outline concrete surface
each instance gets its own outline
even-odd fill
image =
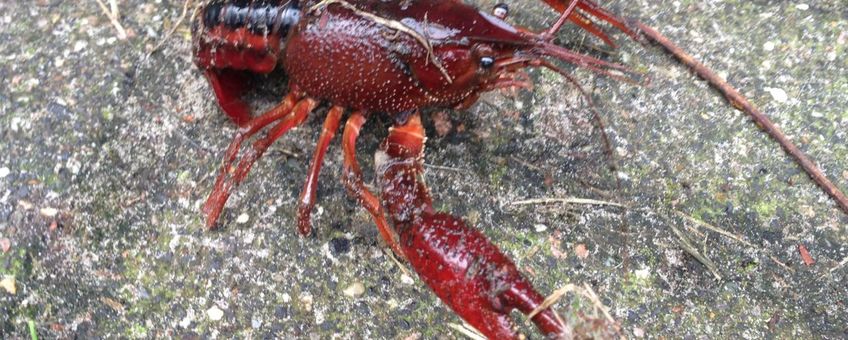
[[[180,15],[182,3],[174,1],[118,1],[129,40],[122,41],[95,1],[0,1],[0,267],[0,338],[55,338],[248,337],[432,339],[464,337],[448,325],[462,322],[388,256],[368,215],[347,197],[338,179],[342,159],[337,145],[331,147],[321,179],[314,237],[300,238],[293,227],[294,207],[324,110],[275,145],[227,205],[220,232],[204,232],[199,207],[209,190],[234,127],[220,112],[204,79],[192,65],[187,25],[179,29],[158,54],[145,56]],[[569,283],[591,285],[627,337],[676,338],[848,338],[848,247],[848,218],[747,118],[657,48],[631,42],[619,34],[620,50],[608,56],[596,40],[571,28],[562,34],[562,42],[648,73],[654,81],[647,87],[622,84],[578,69],[575,76],[590,90],[607,125],[619,169],[613,173],[588,108],[569,84],[550,72],[531,71],[538,87],[532,92],[489,94],[468,112],[447,112],[453,128],[439,138],[429,118],[428,181],[440,207],[470,220],[511,256],[544,295]],[[776,121],[844,191],[848,189],[848,11],[843,0],[803,1],[604,1],[607,7],[653,25],[730,80]],[[511,1],[515,21],[537,29],[549,25],[556,16],[535,3]],[[579,197],[623,203],[631,206],[510,205],[517,200],[539,198]],[[591,302],[568,294],[555,307],[570,321],[599,317]],[[375,120],[366,125],[359,155],[367,170],[386,123]],[[684,252],[675,228],[715,265],[720,281],[698,260]],[[253,97],[260,107],[272,104],[282,90],[279,84],[265,86]],[[699,227],[677,211],[741,237],[747,244]],[[804,265],[798,246],[806,247],[816,264]],[[532,339],[539,336],[516,317]]]

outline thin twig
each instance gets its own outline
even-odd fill
[[[110,21],[117,31],[117,37],[121,40],[127,40],[127,34],[125,30],[119,21],[120,14],[119,9],[117,5],[116,0],[110,0],[110,5],[111,9],[101,0],[96,0],[97,4],[98,4],[102,11],[107,17]]]
[[[753,248],[758,248],[755,245],[745,240],[740,236],[734,234],[717,227],[695,218],[682,212],[674,210],[674,213],[683,218],[697,225],[727,237],[731,239],[746,245],[747,246]]]
[[[830,196],[844,212],[848,215],[848,199],[801,150],[790,141],[785,135],[769,118],[753,105],[739,92],[724,80],[684,51],[659,32],[643,23],[634,20],[633,24],[649,39],[659,44],[699,76],[704,79],[727,98],[731,105],[749,115],[761,129],[778,142],[781,146],[811,178],[814,182]]]
[[[478,331],[471,326],[467,324],[462,324],[462,325],[454,323],[448,323],[449,327],[459,332],[469,338],[475,340],[486,340],[487,338]]]
[[[830,269],[829,272],[832,273],[837,270],[843,267],[847,264],[848,264],[848,257],[847,257],[841,261],[838,265]]]
[[[408,269],[395,257],[394,253],[390,250],[391,251],[385,251],[386,255],[395,263],[402,272],[403,274],[408,276],[408,277],[412,278],[414,277]]]
[[[742,237],[712,225],[679,211],[672,211],[677,215],[699,226],[717,233],[747,246],[756,252],[765,254],[774,262],[790,272],[794,273],[794,269],[779,260],[774,256],[770,254],[764,249],[753,244],[747,241]]]
[[[164,44],[177,30],[182,24],[187,16],[188,10],[192,4],[193,0],[186,0],[183,7],[181,14],[175,23],[172,27],[160,41],[148,52],[148,56],[152,55],[160,49]]]
[[[627,208],[627,206],[613,202],[571,197],[572,198],[543,198],[523,200],[510,203],[510,205],[518,206],[519,205],[537,205],[558,203],[563,204],[588,205],[611,206],[622,208]]]
[[[531,323],[531,319],[541,312],[548,308],[554,304],[565,295],[570,292],[574,292],[579,290],[579,287],[573,284],[566,284],[566,285],[556,290],[544,299],[542,303],[529,313],[527,315],[527,323]]]
[[[607,321],[612,325],[616,325],[616,321],[609,312],[607,307],[601,302],[599,297],[594,291],[588,284],[584,282],[583,287],[584,295],[588,297],[595,307],[596,309],[600,310],[602,314],[606,317]]]
[[[424,166],[429,169],[441,170],[457,172],[464,173],[470,173],[470,171],[466,169],[453,167],[436,165],[427,163],[425,163]]]
[[[703,255],[699,253],[697,249],[687,237],[676,227],[670,222],[668,225],[679,239],[681,248],[700,262],[712,273],[717,280],[723,280],[717,269],[717,267],[710,259]]]

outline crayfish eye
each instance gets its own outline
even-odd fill
[[[493,15],[497,17],[502,20],[506,19],[509,13],[509,6],[504,3],[498,3],[493,9]]]
[[[480,66],[484,69],[488,69],[494,66],[495,61],[493,57],[485,56],[480,58]]]

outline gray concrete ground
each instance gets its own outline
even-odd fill
[[[321,179],[314,237],[300,238],[293,227],[294,206],[322,120],[320,113],[275,145],[228,204],[221,231],[204,232],[199,211],[235,128],[218,110],[209,87],[191,63],[189,30],[184,26],[151,58],[145,56],[180,15],[180,1],[118,1],[129,40],[122,41],[95,1],[0,1],[0,280],[0,338],[50,338],[251,337],[432,339],[464,337],[449,325],[462,322],[399,264],[389,259],[369,216],[348,197],[339,183],[340,147],[331,147]],[[620,83],[580,70],[575,75],[590,90],[608,127],[618,169],[613,173],[591,115],[573,87],[548,71],[532,71],[538,87],[532,92],[489,94],[469,111],[447,113],[453,129],[438,137],[429,118],[428,180],[440,208],[470,219],[508,253],[544,295],[570,283],[591,285],[627,337],[714,338],[848,338],[848,247],[848,219],[747,117],[732,109],[720,96],[655,47],[638,45],[618,35],[621,49],[606,57],[650,74],[654,82],[646,87]],[[848,188],[848,9],[844,1],[605,1],[605,6],[652,24],[730,80],[764,110],[805,150],[844,191]],[[550,24],[556,16],[533,2],[512,0],[516,21],[537,29]],[[625,203],[629,208],[556,204],[514,206],[515,200],[576,197]],[[599,317],[591,302],[568,294],[555,307],[570,320]],[[372,153],[385,133],[384,121],[367,124],[359,154],[370,171]],[[603,57],[596,40],[569,28],[562,41]],[[264,107],[279,99],[280,85],[263,87],[254,100]],[[680,234],[715,267],[714,272],[683,250]],[[681,213],[737,236],[739,241],[699,226]],[[806,266],[798,250],[802,244],[816,262]],[[521,324],[521,330],[536,339],[535,330]]]

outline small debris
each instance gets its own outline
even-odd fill
[[[772,315],[767,324],[768,324],[768,331],[773,332],[780,321],[781,317],[781,312],[780,310],[776,310]]]
[[[25,200],[20,200],[19,199],[18,204],[23,210],[29,210],[33,208],[34,207],[33,204]]]
[[[410,285],[414,284],[414,280],[409,276],[405,274],[404,273],[401,277],[401,282],[404,284]]]
[[[58,210],[54,208],[50,207],[46,207],[48,208],[41,208],[40,211],[39,211],[42,216],[49,217],[54,217],[58,214]]]
[[[807,4],[803,4],[804,3],[800,4],[796,4],[795,8],[801,11],[805,11],[809,9],[811,7]]]
[[[207,315],[211,321],[218,321],[222,319],[224,314],[224,313],[217,305],[213,305],[210,309],[207,310]]]
[[[810,266],[814,265],[816,261],[814,260],[808,250],[804,244],[799,244],[798,247],[799,252],[801,257],[803,261],[806,266]]]
[[[848,170],[846,170],[842,172],[842,175],[844,179],[848,180]]]
[[[785,103],[789,100],[789,96],[788,95],[783,89],[777,88],[772,88],[766,87],[765,90],[770,93],[774,100],[780,103]]]
[[[1,167],[0,170],[0,178],[4,178],[8,176],[10,173],[10,169],[6,167]]]
[[[361,295],[365,292],[365,288],[363,284],[359,282],[356,282],[345,288],[343,292],[346,296],[353,297],[357,297]]]
[[[0,251],[1,249],[3,253],[8,253],[8,252],[11,248],[11,242],[9,238],[0,238]]]
[[[769,42],[764,43],[763,47],[764,51],[768,51],[766,52],[772,51],[775,49],[776,45],[774,42],[771,41],[767,41]]]
[[[59,226],[58,222],[55,220],[53,220],[49,226],[48,229],[49,232],[55,232],[57,229],[58,231]]]
[[[249,220],[249,215],[245,213],[243,213],[237,217],[236,222],[236,223],[241,224],[247,223]]]
[[[313,296],[309,293],[303,293],[300,298],[300,302],[302,305],[304,310],[308,312],[312,312],[312,306],[314,301]]]
[[[452,129],[453,125],[448,114],[444,111],[440,111],[431,116],[433,120],[437,135],[440,137],[443,137],[449,133]]]
[[[534,227],[535,231],[538,232],[543,232],[547,230],[548,228],[546,225],[542,224],[536,224]]]
[[[117,313],[119,314],[123,314],[125,310],[124,306],[119,302],[114,299],[107,297],[101,297],[101,301],[112,309]]]
[[[585,259],[589,256],[589,252],[586,245],[582,243],[575,245],[574,251],[576,256],[581,259]]]
[[[16,287],[16,281],[14,277],[10,276],[7,276],[0,280],[0,287],[1,287],[8,293],[12,295],[15,295],[17,290]]]
[[[633,329],[633,333],[634,337],[638,338],[642,338],[645,337],[645,332],[642,328],[636,327]]]

